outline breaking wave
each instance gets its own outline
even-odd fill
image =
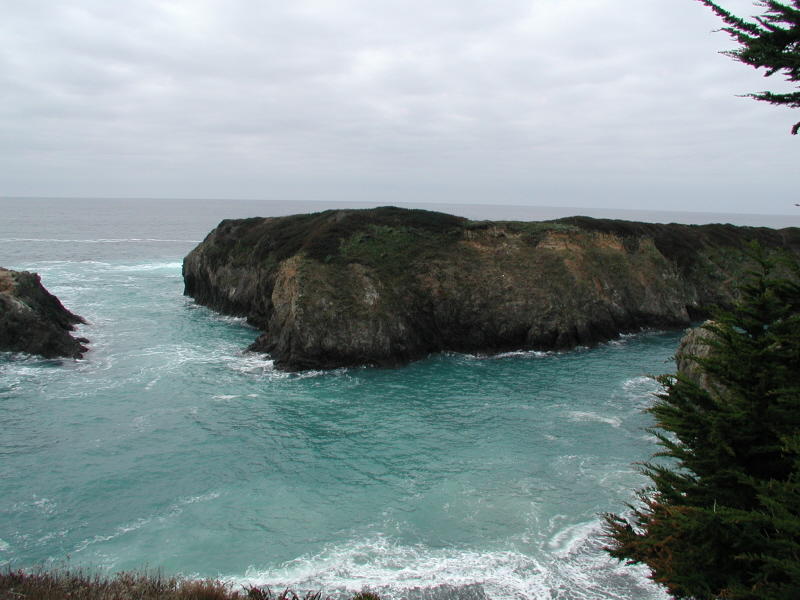
[[[278,589],[288,588],[306,591],[323,590],[325,594],[343,598],[363,590],[370,590],[389,600],[408,598],[424,600],[568,600],[605,600],[635,598],[639,600],[665,600],[668,596],[648,580],[644,570],[621,566],[603,552],[599,520],[568,527],[556,532],[544,545],[546,550],[532,555],[514,549],[488,551],[430,547],[422,545],[404,545],[381,535],[365,540],[352,540],[340,546],[328,546],[317,554],[302,556],[271,569],[249,568],[244,576],[224,578],[229,582],[241,586],[268,586]]]

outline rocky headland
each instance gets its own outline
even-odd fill
[[[269,353],[279,368],[298,370],[358,365],[396,365],[439,351],[493,353],[515,349],[562,349],[593,344],[645,328],[681,328],[706,315],[710,306],[732,304],[736,282],[749,269],[748,244],[757,240],[769,253],[786,255],[796,262],[800,256],[800,228],[778,230],[720,225],[665,225],[575,217],[543,222],[474,221],[441,213],[387,207],[367,210],[336,210],[285,217],[224,220],[183,261],[185,293],[201,304],[226,314],[247,317],[248,322],[263,332],[249,349]]]
[[[89,342],[84,338],[75,338],[70,334],[77,324],[85,323],[83,318],[72,313],[64,307],[58,298],[48,292],[42,285],[38,274],[24,271],[14,271],[0,267],[0,351],[22,352],[50,358],[62,357],[79,358],[88,350],[83,344]]]

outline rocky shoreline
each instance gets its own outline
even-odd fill
[[[0,351],[22,352],[49,358],[65,357],[70,358],[81,358],[86,351],[87,338],[75,338],[69,333],[75,330],[76,325],[85,323],[84,319],[66,309],[58,298],[48,292],[44,287],[38,274],[25,271],[14,271],[0,267]]]
[[[335,210],[289,217],[224,220],[183,260],[185,294],[222,313],[244,317],[263,332],[249,349],[270,354],[279,368],[297,370],[363,365],[397,365],[440,351],[490,353],[521,349],[552,350],[593,344],[644,328],[681,328],[706,315],[711,305],[729,306],[734,299],[735,282],[748,270],[748,243],[756,241],[770,252],[784,254],[796,262],[800,256],[800,231],[713,225],[699,226],[650,224],[578,217],[542,222],[477,222],[437,212],[388,207],[364,210]]]

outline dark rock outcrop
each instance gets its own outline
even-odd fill
[[[185,293],[200,303],[227,314],[242,316],[263,332],[250,349],[270,353],[280,368],[295,370],[368,364],[395,365],[441,350],[488,353],[514,349],[562,349],[604,341],[643,328],[679,328],[706,314],[706,306],[731,304],[736,281],[748,267],[746,243],[756,239],[771,252],[800,256],[800,229],[775,230],[724,225],[693,226],[648,224],[577,217],[546,222],[475,222],[441,213],[388,207],[368,210],[341,210],[279,218],[224,220],[184,261]]]
[[[89,342],[84,338],[73,338],[69,332],[74,330],[76,324],[85,323],[84,319],[67,310],[55,296],[51,294],[42,286],[39,275],[35,273],[14,271],[0,267],[0,351],[24,352],[50,358],[60,357],[79,358],[88,350],[83,344]]]

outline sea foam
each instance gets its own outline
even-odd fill
[[[442,600],[472,600],[484,598],[495,600],[605,600],[634,597],[638,600],[662,600],[668,597],[648,580],[642,569],[620,569],[618,564],[602,552],[598,535],[601,526],[599,520],[568,527],[554,535],[548,543],[550,552],[534,556],[514,550],[479,551],[429,547],[421,545],[404,545],[381,536],[363,540],[353,540],[341,546],[328,546],[320,554],[302,556],[273,569],[249,568],[244,576],[224,578],[230,583],[240,586],[269,586],[275,589],[289,588],[301,591],[322,590],[326,594],[342,598],[362,590],[370,590],[389,600],[412,598]],[[631,595],[622,595],[601,584],[605,579],[616,579]]]

